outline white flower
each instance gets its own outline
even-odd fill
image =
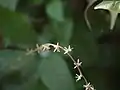
[[[82,62],[78,61],[80,60],[78,58],[76,63],[74,63],[74,66],[75,64],[74,69],[80,66],[81,66]]]
[[[27,49],[27,51],[26,55],[28,55],[34,52],[34,50],[32,49]]]
[[[83,86],[85,89],[86,90],[95,90],[93,86],[89,83],[87,85],[83,85]]]
[[[38,53],[40,53],[41,49],[41,47],[37,44],[36,43],[36,48]]]
[[[44,44],[43,46],[42,44],[42,51],[49,50],[50,48],[48,44]]]
[[[55,51],[60,52],[60,47],[58,42],[57,45],[54,45],[54,51],[52,52],[57,52]]]
[[[68,54],[67,53],[72,51],[73,48],[70,47],[70,44],[67,49],[67,47],[64,47],[65,51],[64,54]]]
[[[76,78],[75,76],[76,80],[76,82],[80,80],[81,80],[82,76],[83,75],[80,75],[76,74]]]
[[[119,13],[120,13],[120,1],[118,0],[113,1],[111,0],[107,1],[109,0],[103,0],[102,2],[94,7],[94,9],[99,9],[108,10],[109,12],[111,17],[109,18],[111,18],[110,23],[110,29],[112,30],[114,28],[115,24],[117,18]]]

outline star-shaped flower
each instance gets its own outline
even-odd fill
[[[76,63],[74,63],[74,66],[75,64],[74,69],[80,66],[81,66],[82,62],[81,63],[79,59],[78,58]]]
[[[70,44],[67,49],[67,47],[64,47],[65,52],[63,53],[66,54],[72,51],[73,48],[70,47]]]
[[[82,75],[80,75],[76,74],[76,78],[75,76],[76,80],[77,83],[80,79],[81,81]]]
[[[85,89],[86,90],[95,90],[93,86],[93,84],[92,86],[89,82],[87,85],[83,85],[83,86]]]
[[[54,45],[54,51],[52,52],[57,52],[55,51],[60,52],[60,47],[58,42],[57,45]]]
[[[41,47],[37,44],[36,43],[36,48],[38,53],[40,53],[41,49]]]
[[[27,49],[27,51],[26,55],[32,54],[34,51],[33,49]]]
[[[43,46],[42,44],[42,51],[45,51],[50,49],[50,46],[48,44],[44,44]]]
[[[101,3],[94,7],[94,9],[101,9],[108,10],[110,13],[111,17],[110,26],[111,31],[112,30],[115,24],[116,20],[117,17],[120,12],[120,1],[102,1]]]

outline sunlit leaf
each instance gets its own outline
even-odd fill
[[[110,27],[111,30],[114,28],[116,20],[117,17],[120,12],[120,1],[102,1],[101,3],[94,7],[94,9],[101,9],[108,10],[109,11],[111,16]]]
[[[55,54],[51,54],[48,58],[43,59],[39,67],[39,70],[38,71],[41,78],[45,85],[51,90],[74,90],[74,87],[73,80],[67,66],[65,62],[59,55]]]
[[[47,4],[46,9],[46,11],[49,17],[58,21],[63,21],[64,19],[64,7],[61,1],[51,1],[51,2]]]

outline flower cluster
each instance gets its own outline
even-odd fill
[[[40,45],[36,44],[36,47],[37,48],[33,49],[28,50],[28,51],[27,55],[32,53],[37,52],[39,53],[45,51],[49,51],[51,48],[52,46],[54,50],[52,51],[55,52],[61,52],[62,49],[64,52],[64,54],[66,54],[70,57],[73,62],[75,66],[74,65],[74,69],[77,69],[79,73],[80,74],[76,74],[76,78],[75,76],[76,79],[76,83],[77,82],[82,79],[85,81],[85,85],[82,86],[86,89],[84,90],[95,90],[93,86],[89,83],[88,82],[87,80],[82,73],[81,69],[80,68],[82,64],[83,63],[79,61],[81,60],[77,59],[77,61],[71,56],[70,52],[71,52],[73,48],[71,48],[70,44],[67,49],[67,47],[63,47],[58,44],[60,43],[55,44],[47,43],[46,44]]]
[[[84,90],[95,90],[93,86],[93,84],[92,86],[89,82],[88,84],[82,86],[86,89]]]

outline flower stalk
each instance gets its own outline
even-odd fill
[[[40,45],[36,44],[36,48],[34,49],[30,49],[27,53],[27,55],[31,54],[35,52],[41,53],[39,52],[47,51],[51,49],[51,47],[54,49],[53,52],[60,52],[61,50],[64,51],[64,54],[68,55],[73,62],[75,66],[74,65],[74,69],[77,69],[79,73],[75,75],[77,76],[74,78],[76,78],[76,82],[77,82],[82,79],[83,79],[85,83],[86,84],[82,86],[86,89],[84,90],[95,90],[93,86],[89,83],[83,74],[80,68],[82,63],[82,61],[81,63],[79,59],[77,59],[77,61],[74,59],[70,53],[71,52],[73,48],[71,48],[70,44],[67,49],[67,47],[63,47],[58,44],[60,43],[55,44],[49,43],[47,43],[45,44]]]

